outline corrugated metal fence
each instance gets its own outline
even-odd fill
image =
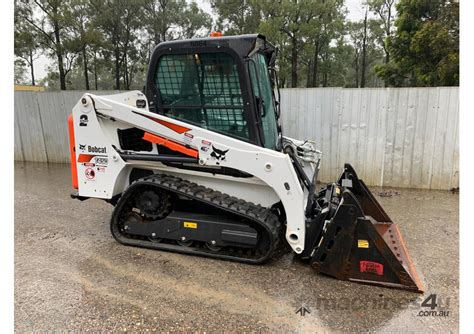
[[[69,142],[67,130],[67,118],[75,104],[77,103],[85,91],[41,92],[14,91],[15,123],[14,153],[16,161],[28,161],[62,163],[69,163]],[[118,91],[95,91],[94,94],[100,95],[118,93]]]
[[[329,181],[337,178],[344,163],[349,162],[355,167],[361,177],[370,185],[392,186],[434,189],[449,189],[459,186],[459,142],[458,127],[459,105],[459,89],[455,87],[435,87],[433,88],[384,88],[348,89],[336,88],[290,89],[282,90],[282,122],[285,126],[285,135],[297,138],[312,138],[323,152],[323,158],[320,175],[320,180]]]
[[[368,184],[375,185],[438,189],[450,189],[459,185],[459,148],[458,133],[459,89],[450,87],[410,88],[346,89],[338,88],[282,89],[282,123],[284,127],[284,135],[296,138],[315,140],[317,145],[323,152],[320,180],[329,181],[336,179],[344,163],[349,161]],[[78,91],[59,92],[15,92],[15,160],[63,163],[69,162],[67,127],[67,116],[84,92]],[[98,92],[102,94],[109,94],[114,92]]]

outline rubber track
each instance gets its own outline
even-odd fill
[[[276,215],[268,209],[261,206],[220,192],[177,177],[161,174],[156,174],[136,180],[132,183],[122,195],[118,202],[112,215],[111,224],[111,230],[113,235],[118,242],[127,245],[171,251],[248,263],[262,263],[270,259],[280,247],[281,224]],[[259,225],[265,230],[269,232],[270,247],[266,253],[257,258],[251,258],[243,256],[237,253],[231,255],[227,254],[221,254],[217,252],[201,251],[194,247],[186,247],[178,245],[162,243],[154,243],[148,240],[138,239],[128,237],[121,233],[118,225],[122,208],[128,206],[124,201],[135,199],[127,195],[141,185],[153,185],[179,195],[204,203],[250,220]]]

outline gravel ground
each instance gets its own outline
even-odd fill
[[[15,332],[60,332],[69,331],[92,332],[293,332],[310,333],[348,332],[407,333],[458,332],[458,256],[458,195],[448,192],[399,189],[390,197],[377,197],[392,219],[397,222],[428,291],[423,295],[403,291],[346,282],[315,274],[310,267],[296,260],[290,253],[264,266],[255,266],[123,246],[113,240],[108,225],[113,206],[99,200],[78,201],[70,199],[70,173],[67,165],[17,163],[15,169]],[[419,316],[420,310],[430,310],[419,305],[429,294],[436,294],[440,305],[450,312],[447,316]],[[304,317],[294,312],[303,305],[311,311]]]

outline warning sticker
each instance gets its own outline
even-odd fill
[[[368,240],[359,239],[358,242],[358,248],[369,248],[369,244]]]
[[[184,225],[184,227],[187,228],[191,228],[196,229],[197,227],[197,223],[191,222],[186,222],[185,220]]]
[[[341,185],[343,186],[341,187],[352,188],[352,180],[350,179],[342,179]]]
[[[375,262],[369,261],[360,261],[360,271],[361,273],[366,272],[375,274],[379,276],[383,276],[384,267],[383,264]]]
[[[91,168],[87,168],[85,171],[85,175],[88,180],[93,180],[95,177],[95,171]]]
[[[183,138],[185,143],[189,144],[191,143],[194,136],[193,135],[186,132],[185,131],[184,136]]]

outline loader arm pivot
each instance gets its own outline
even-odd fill
[[[73,199],[101,198],[115,206],[110,224],[112,234],[118,242],[127,245],[256,264],[267,261],[280,252],[284,243],[288,244],[296,255],[309,263],[316,271],[341,279],[423,292],[423,288],[399,230],[351,166],[346,164],[339,179],[318,190],[316,183],[322,155],[314,141],[294,139],[284,136],[280,119],[278,84],[275,67],[277,49],[260,34],[163,42],[156,47],[151,58],[144,92],[135,91],[105,96],[86,93],[76,105],[68,121],[73,185],[77,190]]]

